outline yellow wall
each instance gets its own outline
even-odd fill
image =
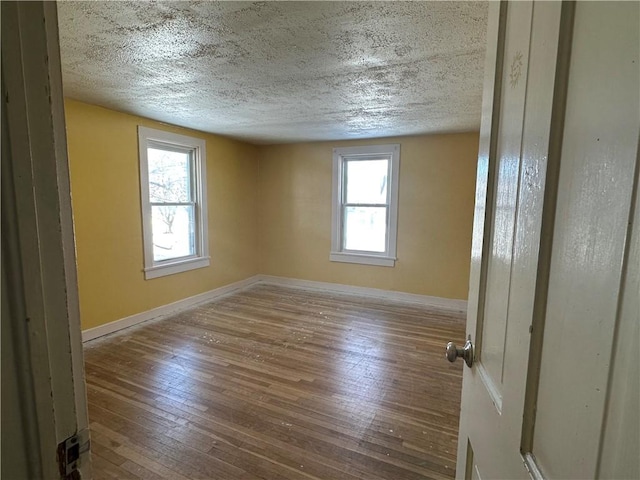
[[[319,142],[258,147],[218,136],[171,126],[139,117],[67,99],[65,104],[73,206],[75,225],[82,329],[94,327],[214,289],[259,273],[303,279],[370,287],[456,299],[467,299],[469,262],[478,140],[477,133],[391,138],[366,141]],[[138,124],[203,138],[207,141],[207,168],[209,231],[211,266],[151,280],[144,280],[137,135]],[[364,145],[382,143],[401,143],[397,262],[394,268],[329,262],[331,224],[332,149],[337,146]]]
[[[94,327],[204,292],[258,274],[258,230],[255,222],[259,166],[257,147],[218,136],[169,126],[146,119],[67,99],[65,103],[72,193],[76,238],[81,316],[83,329]],[[209,267],[145,281],[143,273],[143,252],[137,135],[138,124],[206,139],[210,262]]]
[[[361,141],[327,142],[266,146],[261,148],[259,209],[261,273],[265,274],[399,291],[455,299],[467,299],[478,142],[478,133],[390,138]],[[397,254],[396,267],[367,266],[329,261],[331,226],[332,148],[339,146],[401,143]]]

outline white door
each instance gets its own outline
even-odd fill
[[[457,472],[458,478],[636,478],[640,476],[638,365],[636,353],[640,323],[638,169],[638,146],[640,131],[639,3],[635,2],[507,2],[491,4],[478,174],[467,331],[475,347],[475,362],[464,371]]]
[[[83,478],[90,478],[90,457],[88,453],[88,424],[77,289],[75,255],[71,209],[56,11],[55,2],[2,2],[2,257],[2,402],[1,478],[32,479],[77,478],[78,471]]]

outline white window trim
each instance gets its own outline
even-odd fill
[[[143,229],[144,271],[145,279],[150,279],[210,266],[208,239],[207,191],[206,184],[206,142],[200,139],[141,126],[138,127],[141,198]],[[147,152],[147,148],[150,141],[158,142],[187,148],[195,150],[194,161],[194,166],[196,190],[196,208],[195,216],[197,236],[196,255],[157,262],[153,260],[153,246],[152,223]]]
[[[398,201],[400,145],[396,144],[334,148],[333,153],[333,179],[332,202],[332,233],[330,261],[394,267],[396,262]],[[343,175],[343,165],[345,158],[378,156],[385,155],[390,156],[389,203],[387,225],[387,235],[386,252],[378,253],[346,250],[343,249],[343,222],[342,213],[344,180]]]

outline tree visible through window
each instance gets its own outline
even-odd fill
[[[149,181],[149,190],[152,213],[153,245],[154,261],[190,256],[195,254],[195,200],[192,187],[192,151],[183,152],[167,150],[153,144],[148,147]]]
[[[141,183],[145,244],[145,267],[146,279],[209,265],[206,224],[205,145],[202,140],[143,127],[139,127],[141,171]]]

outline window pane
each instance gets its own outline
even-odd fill
[[[346,250],[353,250],[377,252],[385,252],[386,248],[386,207],[345,207],[344,225],[345,247]]]
[[[153,203],[176,202],[188,202],[192,200],[191,195],[191,152],[177,152],[148,147],[148,154],[149,182],[150,201]]]
[[[361,161],[346,161],[346,203],[368,203],[387,204],[387,190],[388,160],[363,160]]]
[[[194,206],[152,206],[153,256],[154,254],[154,261],[159,261],[189,256],[196,254],[195,242],[195,223],[194,216],[195,210]]]

